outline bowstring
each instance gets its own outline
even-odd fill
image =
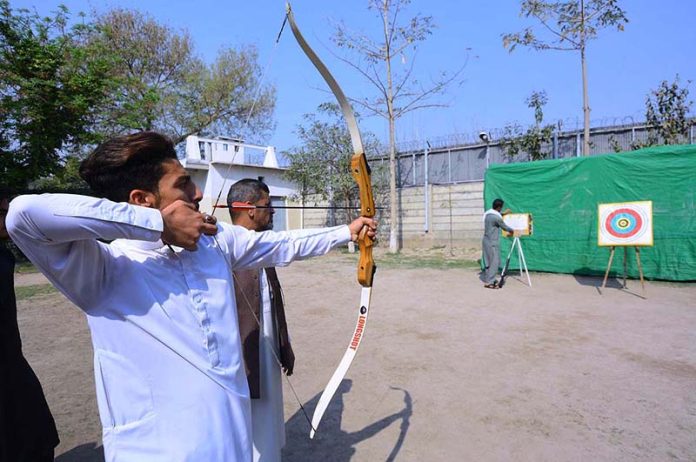
[[[287,374],[282,372],[283,366],[282,362],[275,347],[268,338],[262,335],[262,331],[263,327],[259,318],[251,307],[251,304],[245,292],[240,291],[253,318],[259,327],[260,332],[260,336],[266,343],[271,352],[274,359],[281,371],[305,418],[312,429],[316,432],[316,430],[313,426],[310,418]],[[275,41],[273,49],[266,64],[263,69],[261,77],[258,84],[250,107],[240,133],[243,134],[247,129],[260,95],[267,72],[276,54],[279,43],[284,29],[287,22],[287,13],[286,13]],[[234,153],[223,179],[223,182],[215,201],[212,211],[210,215],[214,216],[216,210],[219,206],[220,199],[225,188],[226,183],[239,150]],[[225,255],[216,236],[212,236],[217,248],[226,264],[231,277],[235,284],[239,284],[238,278],[235,274],[230,262]],[[233,291],[232,286],[229,291]]]
[[[243,140],[243,136],[248,128],[254,110],[259,100],[261,92],[268,71],[277,52],[278,46],[284,29],[287,22],[287,13],[286,13],[273,46],[273,48],[263,69],[258,83],[256,87],[253,99],[244,122],[239,132],[241,136],[239,137]],[[221,196],[225,188],[226,183],[237,155],[241,149],[237,149],[234,153],[223,178],[223,182],[215,201],[213,208],[210,215],[214,216],[215,212],[219,205]]]
[[[316,432],[316,430],[313,426],[311,420],[287,374],[282,371],[283,365],[278,353],[276,349],[269,338],[262,335],[260,331],[260,337],[266,341],[267,346],[271,351],[275,361],[281,370],[281,374],[285,377],[286,381],[294,396],[305,418],[312,429]],[[254,309],[249,308],[250,312],[259,326],[261,331],[263,328],[261,321],[253,310]],[[244,299],[247,306],[251,307],[248,297],[244,291],[240,291]],[[239,284],[238,278],[232,270],[231,272],[232,276],[236,284]]]

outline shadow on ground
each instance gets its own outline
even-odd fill
[[[385,462],[394,462],[405,440],[413,411],[412,399],[408,391],[395,387],[389,388],[403,393],[403,406],[401,410],[379,420],[356,432],[346,432],[341,429],[341,420],[344,409],[343,396],[350,391],[352,380],[344,380],[332,400],[323,417],[314,439],[309,438],[310,423],[300,409],[286,423],[287,440],[283,453],[283,460],[287,462],[317,462],[330,460],[334,462],[349,462],[355,453],[355,446],[382,431],[395,422],[401,421],[399,434]],[[58,456],[54,462],[104,462],[103,447],[93,443],[78,446]],[[321,394],[317,395],[304,405],[310,419]]]
[[[641,298],[646,298],[639,292],[642,292],[639,280],[628,278],[626,281],[626,288],[624,285],[623,275],[618,273],[610,272],[605,286],[602,290],[603,274],[587,274],[593,272],[587,268],[581,268],[574,273],[573,276],[578,284],[584,286],[595,287],[600,296],[603,291],[611,289],[618,289],[625,293]]]
[[[96,444],[98,443],[88,443],[76,447],[62,454],[55,458],[55,462],[104,462],[104,458],[103,447]]]
[[[286,445],[283,451],[283,461],[290,462],[315,462],[331,460],[333,462],[349,462],[356,451],[355,447],[361,442],[370,438],[388,427],[395,422],[400,421],[400,431],[392,449],[385,460],[391,462],[395,460],[405,440],[410,424],[410,418],[413,412],[411,395],[406,390],[394,387],[389,388],[403,393],[403,409],[379,420],[356,432],[346,432],[341,429],[341,420],[344,409],[343,396],[350,391],[352,380],[344,380],[337,391],[325,413],[313,440],[309,438],[310,424],[300,409],[286,423],[286,432],[287,438]],[[304,405],[307,414],[311,417],[321,395],[317,395]]]

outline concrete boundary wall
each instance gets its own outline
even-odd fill
[[[444,185],[428,185],[427,194],[424,187],[415,187],[403,188],[397,191],[400,208],[401,227],[399,237],[404,248],[428,248],[436,246],[468,247],[479,245],[483,231],[482,215],[484,210],[483,195],[483,181]],[[302,211],[303,216],[296,214],[291,221],[301,227],[309,228],[326,226],[330,224],[328,211],[311,209]],[[377,218],[380,223],[380,240],[383,246],[388,243],[389,223],[388,202],[380,204],[386,208],[379,211]],[[344,212],[336,211],[336,223],[343,223],[348,218]],[[327,205],[326,201],[315,201],[310,199],[305,205]]]

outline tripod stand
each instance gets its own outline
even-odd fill
[[[511,258],[513,253],[516,248],[518,252],[518,259],[520,271],[520,277],[524,276],[523,275],[523,270],[527,277],[529,287],[533,286],[532,285],[525,259],[520,240],[518,236],[515,236],[507,257],[505,265],[501,274],[501,278],[499,283],[499,287],[503,288],[508,271]]]

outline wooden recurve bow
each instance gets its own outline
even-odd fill
[[[317,428],[331,400],[355,358],[367,325],[370,303],[373,278],[376,267],[372,255],[373,239],[367,235],[367,227],[364,227],[359,234],[358,241],[360,255],[358,264],[357,277],[359,283],[362,287],[357,322],[346,351],[321,396],[313,414],[311,425],[310,438],[314,437]],[[304,39],[297,26],[289,3],[287,3],[287,18],[294,36],[302,49],[317,69],[331,89],[340,106],[350,134],[353,151],[351,159],[351,171],[359,189],[361,215],[367,217],[374,217],[375,210],[369,166],[366,159],[360,134],[355,116],[348,100],[330,72]]]

